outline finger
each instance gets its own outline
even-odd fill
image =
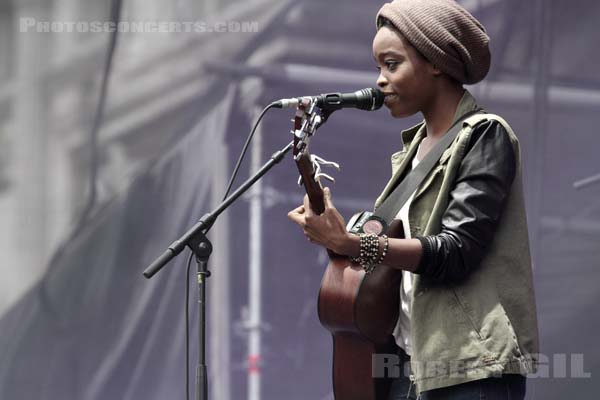
[[[304,208],[305,207],[301,206],[293,210],[288,213],[288,218],[294,222],[302,226],[306,225],[305,224],[305,217]]]
[[[308,199],[308,195],[305,195],[303,200],[304,202],[303,206],[307,217],[312,215],[313,214],[309,198]]]
[[[309,242],[313,243],[314,241],[310,235],[305,231],[305,236]]]
[[[302,223],[303,217],[297,213],[290,212],[289,214],[288,212],[288,218],[293,222],[297,223],[298,225],[302,225]]]
[[[301,215],[305,213],[305,209],[304,205],[302,205],[292,210],[288,213],[288,216],[292,214],[299,214]]]
[[[324,203],[326,208],[335,208],[332,201],[332,197],[331,190],[328,188],[330,187],[327,187],[323,189],[324,197]]]

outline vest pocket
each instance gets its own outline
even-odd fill
[[[461,298],[455,289],[451,289],[455,300],[457,304],[457,311],[461,313],[461,316],[468,325],[473,332],[482,343],[484,339],[478,326],[473,316],[469,311],[470,306],[463,300]]]
[[[473,344],[478,350],[468,355],[471,358],[475,360],[476,365],[481,366],[479,367],[496,365],[500,359],[501,349],[497,348],[499,343],[486,333],[486,326],[482,325],[482,321],[476,318],[474,313],[469,303],[460,295],[459,291],[452,288],[452,292],[458,308],[457,312],[461,314],[461,318],[468,324],[473,336]]]
[[[513,357],[520,360],[523,356],[515,330],[503,306],[499,300],[493,296],[487,296],[476,303],[471,303],[466,293],[462,293],[460,288],[453,288],[452,290],[459,307],[460,311],[464,314],[464,318],[469,321],[471,327],[477,335],[480,342],[486,352],[486,357],[497,358]]]

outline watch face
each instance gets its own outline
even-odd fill
[[[383,227],[384,229],[382,222],[376,219],[371,219],[364,223],[364,224],[362,228],[363,232],[368,234],[372,234],[381,235],[383,232]]]

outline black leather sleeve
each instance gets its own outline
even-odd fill
[[[423,247],[423,255],[416,273],[426,276],[432,281],[438,283],[453,283],[462,281],[479,265],[489,244],[492,240],[505,205],[515,174],[515,155],[508,133],[500,123],[492,120],[480,124],[474,130],[466,153],[459,168],[455,185],[450,194],[449,203],[441,222],[441,232],[437,235],[418,237]]]

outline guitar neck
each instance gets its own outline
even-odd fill
[[[323,189],[320,183],[313,178],[315,174],[312,162],[307,154],[302,154],[296,162],[306,192],[309,198],[313,211],[319,215],[323,213],[325,209]]]

